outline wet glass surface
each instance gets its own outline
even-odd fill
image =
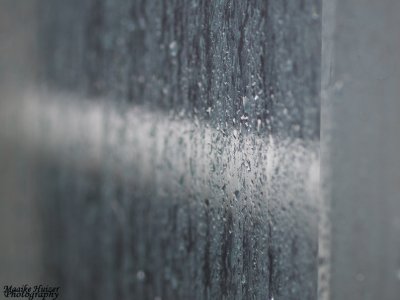
[[[29,203],[34,203],[34,223],[40,227],[40,251],[44,278],[59,283],[66,298],[111,299],[317,299],[318,265],[319,118],[321,2],[317,1],[292,2],[286,1],[155,1],[40,1],[35,8],[33,33],[37,39],[34,44],[35,70],[32,83],[18,86],[11,95],[20,99],[12,104],[9,100],[2,106],[15,108],[14,133],[11,139],[24,164],[15,168],[27,178],[35,192],[28,193]]]

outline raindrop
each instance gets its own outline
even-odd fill
[[[246,279],[245,275],[243,275],[242,282],[242,284],[246,284]]]
[[[140,270],[139,270],[136,275],[137,280],[140,281],[144,281],[144,280],[146,276],[144,271]]]
[[[177,55],[178,49],[178,45],[176,41],[172,41],[169,45],[169,48],[171,56],[175,57]]]
[[[244,96],[242,97],[243,107],[247,107],[246,106],[248,102],[248,100],[247,96]]]
[[[247,96],[243,96],[245,97],[242,97],[243,108],[245,112],[248,112],[250,108],[250,102],[248,97]]]
[[[251,165],[249,160],[247,160],[245,164],[246,169],[249,173],[251,170]]]
[[[257,132],[260,132],[261,126],[261,122],[262,124],[261,119],[257,119]]]
[[[289,72],[293,70],[293,64],[292,60],[288,59],[286,62],[286,64],[285,68],[287,72]]]

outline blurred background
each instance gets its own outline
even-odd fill
[[[36,203],[33,201],[35,193],[35,185],[32,181],[31,169],[32,161],[24,155],[26,145],[23,141],[26,137],[21,126],[20,115],[23,91],[31,84],[37,70],[36,47],[36,15],[35,11],[36,1],[31,1],[26,3],[11,1],[2,1],[0,12],[0,36],[1,41],[0,48],[0,128],[1,134],[0,148],[1,180],[0,187],[1,241],[0,253],[2,270],[0,276],[2,285],[9,281],[17,283],[28,282],[42,278],[41,250],[42,242]]]

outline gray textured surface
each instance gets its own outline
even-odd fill
[[[324,60],[324,89],[322,146],[328,150],[323,156],[322,168],[328,177],[327,192],[330,201],[332,226],[331,262],[331,299],[399,299],[400,291],[400,164],[399,156],[400,142],[399,136],[400,120],[400,36],[399,1],[393,0],[374,1],[336,0],[336,7],[324,4],[324,8],[331,9],[324,17],[325,32],[328,34],[323,54]]]
[[[59,103],[34,105],[27,115],[33,117],[41,116],[42,122],[50,127],[43,132],[44,127],[27,118],[31,130],[29,135],[39,142],[48,170],[44,170],[42,199],[47,212],[44,218],[50,227],[48,240],[52,245],[46,255],[51,269],[57,268],[59,277],[69,297],[82,293],[91,298],[114,298],[127,297],[152,298],[159,296],[166,298],[270,298],[297,299],[299,293],[308,299],[316,299],[317,269],[317,240],[318,144],[296,140],[263,139],[259,136],[247,136],[239,132],[223,133],[204,124],[192,124],[190,120],[179,120],[137,108],[121,114],[113,108],[95,105],[69,97],[50,95],[50,99],[58,99]],[[88,290],[86,286],[97,286],[98,290]]]
[[[97,1],[40,1],[40,7],[42,59],[46,62],[42,73],[55,87],[82,92],[89,96],[108,96],[112,99],[118,98],[125,102],[145,105],[151,109],[157,108],[179,112],[183,110],[188,117],[198,117],[226,129],[234,127],[241,123],[250,131],[256,130],[258,118],[262,123],[262,130],[275,135],[319,139],[319,81],[321,42],[320,1],[181,1]],[[248,122],[243,122],[242,116],[248,117]]]
[[[36,199],[40,205],[44,237],[43,256],[47,278],[59,281],[65,298],[112,299],[317,299],[317,210],[319,167],[318,150],[319,138],[320,1],[147,1],[39,1],[38,53],[40,74],[36,88],[27,91],[21,104],[22,126],[27,137],[24,146],[35,155],[34,181],[39,189]]]

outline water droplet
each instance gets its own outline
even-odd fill
[[[247,104],[248,100],[247,96],[243,96],[242,99],[242,101],[244,108]]]
[[[136,275],[137,280],[140,281],[144,281],[144,280],[146,276],[144,271],[140,270],[139,270]]]
[[[257,131],[260,132],[262,121],[261,123],[261,119],[257,119]]]
[[[286,63],[285,68],[287,72],[291,72],[293,69],[293,61],[289,59],[286,61]]]
[[[178,49],[178,45],[176,41],[172,41],[169,45],[169,48],[171,56],[175,57],[177,55]]]
[[[246,170],[249,172],[251,171],[251,164],[249,160],[248,159],[245,163]]]

